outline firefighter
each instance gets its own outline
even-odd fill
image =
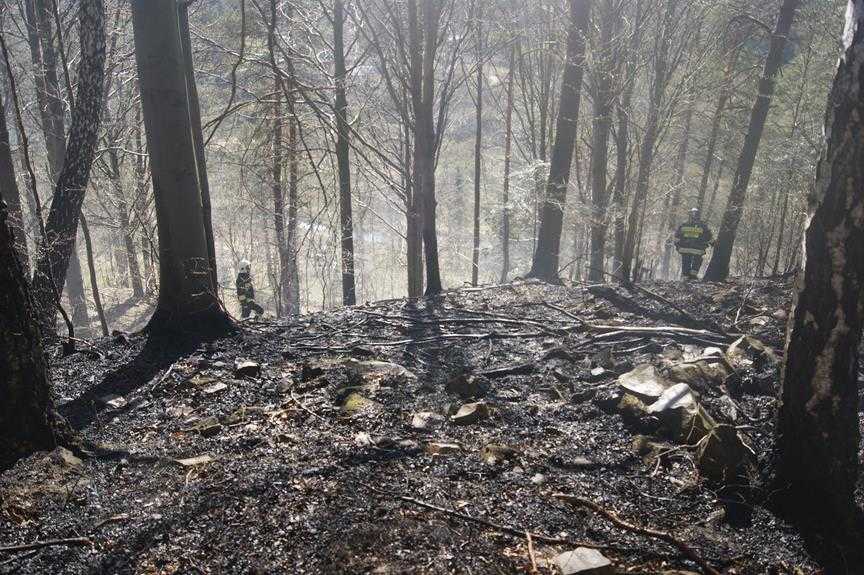
[[[701,221],[700,212],[697,208],[690,209],[689,221],[680,225],[676,232],[675,239],[675,245],[682,259],[682,277],[686,279],[697,279],[699,271],[702,265],[703,259],[709,245],[713,244],[713,236],[711,231],[705,223]]]
[[[240,262],[239,271],[236,282],[237,297],[241,306],[242,318],[248,318],[253,311],[260,317],[263,313],[263,308],[255,302],[255,293],[251,275],[251,263],[245,259]]]

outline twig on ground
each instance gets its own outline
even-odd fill
[[[521,538],[527,534],[527,530],[495,523],[487,520],[425,502],[418,499],[393,493],[366,484],[360,483],[375,493],[383,495],[420,507],[441,513],[467,521],[479,524],[494,530]],[[597,544],[590,542],[575,542],[567,539],[551,537],[539,534],[531,533],[533,540],[552,545],[573,545],[596,549],[608,549],[613,546]]]
[[[54,546],[84,546],[93,545],[92,540],[86,537],[75,537],[71,538],[67,538],[38,541],[28,544],[4,546],[0,546],[0,552],[15,552],[26,551]]]
[[[530,573],[533,575],[538,573],[536,558],[534,551],[531,531],[526,531],[525,533],[527,540],[527,548],[529,557],[531,564],[531,568]]]
[[[715,569],[698,553],[690,546],[670,533],[641,526],[626,522],[610,511],[592,501],[573,495],[559,493],[552,496],[576,507],[585,507],[600,515],[618,527],[634,533],[661,540],[673,546],[683,555],[698,565],[708,575],[720,575],[719,571]]]

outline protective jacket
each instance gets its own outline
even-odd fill
[[[240,272],[236,279],[237,298],[242,305],[254,302],[255,298],[255,293],[251,276],[248,272]]]
[[[676,232],[675,239],[675,244],[679,253],[683,254],[700,255],[704,255],[713,238],[712,232],[703,222],[688,222],[680,225]]]

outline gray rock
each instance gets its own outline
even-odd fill
[[[411,424],[412,428],[423,431],[435,429],[441,426],[445,419],[442,415],[432,412],[418,412],[413,414]]]
[[[416,375],[405,367],[394,363],[372,360],[367,360],[363,361],[352,358],[348,358],[342,362],[344,366],[358,375],[363,378],[382,377],[402,377],[410,379],[415,379]]]
[[[655,366],[648,364],[643,364],[628,372],[622,375],[618,379],[618,383],[624,392],[648,403],[656,401],[671,384],[658,371]]]
[[[99,403],[104,406],[111,409],[118,409],[123,407],[128,403],[124,397],[115,395],[107,395],[98,398]]]
[[[647,407],[647,412],[660,418],[669,429],[672,436],[677,440],[689,443],[699,440],[715,427],[716,423],[704,410],[697,400],[691,388],[686,383],[679,383],[669,388],[653,403]]]
[[[497,444],[489,444],[484,446],[480,453],[481,460],[488,465],[495,465],[509,461],[515,460],[519,454],[518,450],[509,446]]]
[[[581,547],[574,550],[562,553],[555,557],[554,562],[562,575],[613,575],[615,571],[611,561],[598,551],[594,549]]]
[[[463,404],[451,419],[452,423],[456,425],[471,425],[489,417],[490,413],[488,405],[482,402]]]
[[[256,377],[260,375],[261,367],[259,363],[252,361],[238,361],[235,362],[235,368],[234,373],[236,377]]]
[[[65,467],[80,467],[83,463],[81,459],[76,456],[69,450],[63,447],[58,447],[51,454],[54,461]]]

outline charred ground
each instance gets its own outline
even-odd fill
[[[696,462],[696,449],[672,438],[662,424],[621,410],[618,376],[640,365],[698,364],[707,347],[726,349],[741,334],[749,334],[780,354],[790,290],[785,282],[763,280],[744,284],[648,284],[651,293],[607,286],[557,287],[532,282],[454,291],[434,300],[384,302],[302,317],[288,323],[245,323],[241,335],[186,350],[146,344],[142,338],[120,336],[99,341],[82,353],[53,362],[54,393],[62,414],[91,441],[105,449],[101,456],[79,459],[64,451],[35,455],[0,475],[0,547],[74,537],[70,544],[0,552],[1,573],[483,573],[554,572],[552,558],[584,543],[599,545],[621,573],[699,568],[670,545],[623,530],[587,509],[571,507],[552,495],[567,492],[590,500],[627,521],[673,533],[718,570],[730,573],[806,573],[815,571],[814,545],[769,510],[767,493],[758,487],[768,468],[778,383],[777,367],[757,353],[719,381],[698,373],[688,382],[713,420],[734,426],[758,457],[739,479],[726,486],[703,477]],[[820,553],[832,553],[830,541],[815,541]],[[456,414],[465,404],[476,404],[473,412]]]

